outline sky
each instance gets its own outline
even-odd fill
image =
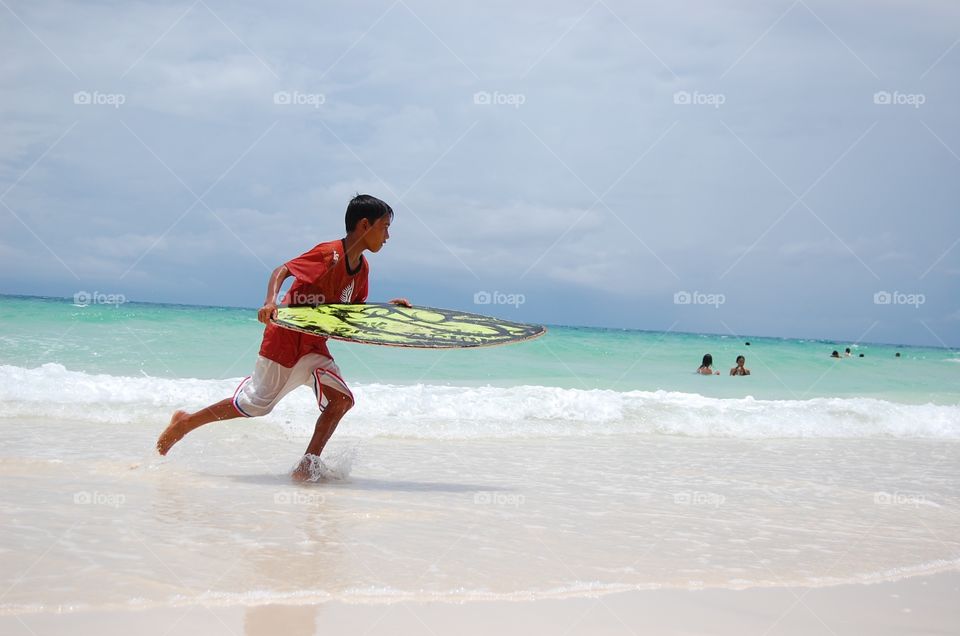
[[[956,114],[960,93],[960,3],[940,1],[621,2],[429,2],[418,0],[363,2],[64,2],[0,0],[0,294],[122,296],[128,300],[256,307],[263,301],[269,271],[320,242],[342,237],[345,205],[357,191],[384,198],[396,212],[389,243],[370,260],[372,301],[404,296],[413,302],[550,324],[960,347],[960,128]]]

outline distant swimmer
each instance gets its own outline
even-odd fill
[[[831,353],[830,357],[833,358],[837,358],[839,359],[841,357],[838,351],[836,350],[835,350]]]
[[[901,353],[900,352],[896,352],[895,356],[896,358],[900,358],[901,357]]]
[[[849,347],[845,349],[845,357],[851,357],[852,355],[851,349]]]
[[[736,357],[736,366],[730,369],[729,376],[746,376],[751,374],[750,370],[745,367],[745,358],[742,354]]]
[[[711,354],[707,353],[703,357],[701,366],[697,369],[696,373],[703,375],[720,375],[719,371],[714,372],[712,368],[713,361]]]

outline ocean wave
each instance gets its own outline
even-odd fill
[[[960,439],[960,405],[906,404],[866,397],[777,400],[714,398],[686,392],[585,390],[540,386],[519,386],[510,388],[421,385],[355,384],[353,388],[358,403],[344,422],[343,434],[360,437],[400,437],[426,439],[581,437],[600,435],[645,434],[717,438],[885,438]],[[240,379],[214,380],[127,377],[71,371],[56,363],[30,369],[0,364],[0,401],[3,405],[2,418],[55,418],[70,422],[116,423],[165,422],[174,408],[196,409],[232,395]],[[312,392],[305,388],[293,392],[266,418],[286,434],[306,432],[312,428],[316,405]]]

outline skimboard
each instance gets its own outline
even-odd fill
[[[272,323],[286,329],[345,341],[387,346],[421,348],[467,348],[499,345],[535,339],[547,331],[543,326],[506,321],[491,317],[459,311],[421,307],[404,307],[392,304],[371,303],[367,304],[326,304],[313,307],[279,307]]]

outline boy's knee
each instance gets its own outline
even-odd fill
[[[339,412],[345,413],[351,409],[354,405],[354,401],[352,397],[338,391],[330,391],[327,397],[328,397],[327,409],[333,409]]]

